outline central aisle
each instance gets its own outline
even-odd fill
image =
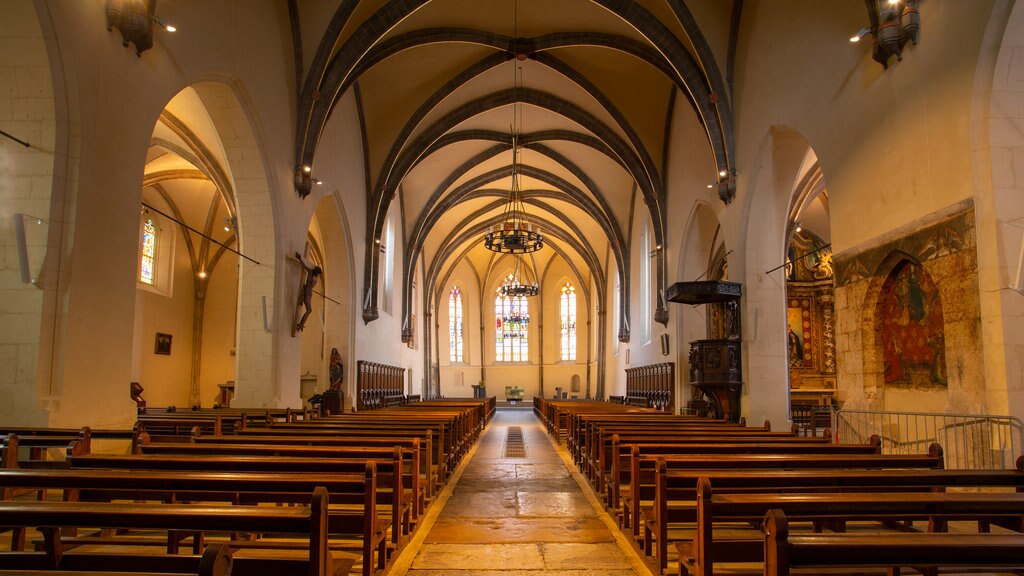
[[[445,503],[431,526],[429,518],[423,528],[429,530],[418,549],[413,545],[406,553],[415,555],[411,562],[399,560],[393,573],[412,576],[469,575],[518,576],[535,575],[581,576],[585,574],[605,574],[611,576],[649,575],[641,560],[625,541],[620,545],[609,526],[612,521],[592,496],[584,492],[566,465],[551,441],[532,411],[499,409]],[[517,426],[521,431],[522,443],[517,445]]]

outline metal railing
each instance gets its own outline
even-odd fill
[[[836,441],[840,443],[865,443],[875,434],[882,439],[882,452],[888,454],[926,453],[930,444],[936,442],[943,447],[946,469],[1012,469],[1024,449],[1024,422],[1018,417],[969,414],[949,414],[902,412],[840,410],[835,413],[834,428]]]

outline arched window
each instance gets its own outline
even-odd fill
[[[394,221],[391,215],[388,215],[385,225],[383,241],[379,245],[379,249],[382,255],[380,265],[382,274],[381,285],[382,289],[381,307],[383,311],[390,314],[392,312],[394,279],[395,256],[397,249],[395,242],[395,230]]]
[[[561,289],[560,300],[560,308],[561,330],[560,338],[561,360],[566,361],[576,361],[576,316],[577,300],[575,289],[570,283],[566,282]]]
[[[139,281],[145,284],[152,286],[156,285],[157,246],[159,231],[152,218],[147,218],[143,223],[142,228],[139,273]]]
[[[496,361],[528,361],[528,330],[529,316],[527,298],[523,296],[512,296],[502,295],[499,287],[495,302],[496,330],[495,348],[496,352]]]
[[[450,293],[448,306],[449,316],[450,361],[454,363],[457,362],[463,362],[463,347],[464,343],[463,334],[463,303],[462,294],[458,287],[453,287]]]

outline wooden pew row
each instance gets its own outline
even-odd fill
[[[446,482],[448,477],[458,462],[458,453],[457,444],[445,423],[423,423],[415,424],[397,423],[392,426],[378,421],[369,423],[355,422],[342,423],[326,422],[319,424],[310,423],[300,426],[276,426],[257,431],[261,429],[250,429],[239,434],[248,437],[264,437],[278,435],[301,436],[343,437],[348,435],[363,436],[394,437],[423,436],[425,445],[426,437],[430,437],[430,445],[432,452],[430,456],[433,481],[432,492]]]
[[[745,453],[769,452],[768,447],[777,446],[784,453],[844,452],[849,453],[879,453],[881,440],[873,439],[869,445],[846,445],[840,449],[830,442],[830,438],[799,436],[788,433],[756,432],[743,433],[740,428],[713,432],[699,431],[685,433],[625,434],[612,433],[607,443],[604,436],[579,466],[584,469],[599,494],[609,495],[607,487],[611,479],[617,477],[616,473],[623,469],[623,462],[628,460],[632,446],[636,445],[640,452],[658,451],[667,454],[678,454],[695,452],[710,453],[716,452]],[[717,444],[715,448],[701,449],[700,446],[711,446]]]
[[[420,480],[416,482],[419,486],[414,491],[417,495],[417,505],[416,516],[423,513],[426,499],[433,496],[435,467],[430,459],[432,450],[431,435],[427,434],[422,438],[406,436],[404,432],[396,435],[387,435],[380,432],[358,435],[348,431],[345,435],[327,434],[298,434],[280,435],[272,434],[270,429],[263,429],[257,434],[250,434],[211,436],[194,435],[192,439],[194,444],[207,445],[274,445],[391,448],[397,446],[411,451],[410,465],[415,461],[418,465],[417,470]],[[146,453],[141,445],[137,453]],[[186,449],[179,453],[188,453]]]
[[[755,436],[750,437],[752,441],[743,443],[732,442],[732,436],[722,436],[722,443],[714,447],[703,448],[697,443],[686,444],[681,438],[675,438],[676,444],[647,444],[637,443],[621,444],[621,439],[615,435],[612,442],[610,463],[600,462],[597,490],[606,497],[608,505],[614,510],[618,510],[621,503],[622,485],[628,485],[631,491],[637,489],[633,484],[634,466],[640,459],[654,455],[675,456],[696,453],[711,453],[752,454],[759,453],[836,455],[841,454],[880,454],[880,439],[874,437],[867,445],[838,445],[794,436],[784,442],[778,438],[772,437],[770,443],[758,443]],[[653,486],[653,476],[648,475],[648,480]]]
[[[0,576],[157,576],[173,576],[169,573],[163,572],[118,572],[116,567],[105,567],[101,570],[96,571],[40,570],[30,570],[8,569],[0,566]],[[199,561],[197,576],[230,576],[232,567],[232,558],[230,549],[223,545],[212,545],[207,547]],[[177,576],[191,576],[182,573]]]
[[[715,432],[721,430],[741,430],[751,434],[772,431],[769,421],[760,427],[750,427],[742,424],[692,417],[677,417],[669,415],[659,415],[653,416],[642,414],[634,418],[625,418],[620,415],[609,416],[601,414],[575,414],[569,423],[566,441],[568,449],[576,458],[580,458],[591,444],[591,440],[603,428],[609,429],[618,428],[620,432],[630,431],[636,434],[645,433],[656,434],[662,430],[685,430]]]
[[[628,489],[622,489],[619,497],[620,505],[619,513],[624,527],[628,527],[634,538],[640,537],[641,521],[641,506],[654,506],[658,467],[663,461],[668,473],[675,470],[692,471],[721,470],[790,470],[813,469],[942,469],[944,465],[942,450],[937,444],[933,444],[928,454],[905,455],[849,454],[741,454],[734,455],[704,454],[665,456],[652,455],[642,458],[637,450],[630,456],[630,477]]]
[[[389,507],[392,527],[392,542],[397,548],[411,532],[413,522],[418,515],[418,501],[421,496],[418,454],[400,447],[334,446],[302,446],[259,444],[190,444],[169,443],[141,445],[142,456],[132,464],[137,469],[147,469],[153,466],[167,466],[166,461],[151,460],[149,464],[143,459],[148,456],[181,457],[175,461],[186,470],[203,469],[210,469],[211,463],[220,461],[227,466],[231,463],[226,459],[236,457],[251,457],[256,460],[274,460],[280,457],[326,460],[336,460],[350,463],[343,471],[350,472],[357,471],[368,462],[374,463],[377,469],[377,504]],[[81,467],[82,460],[72,458],[71,467]],[[257,463],[248,464],[247,470],[261,469]]]
[[[179,473],[182,477],[191,476],[201,472],[226,472],[239,473],[264,472],[276,476],[295,473],[348,474],[372,464],[374,468],[374,510],[372,515],[363,517],[365,534],[372,534],[372,538],[363,540],[364,546],[370,545],[369,550],[363,550],[365,566],[371,566],[372,552],[376,548],[377,569],[383,568],[387,560],[388,535],[391,536],[392,551],[398,551],[395,542],[396,532],[401,530],[400,525],[394,525],[394,507],[390,518],[383,518],[377,510],[376,503],[383,498],[380,493],[377,468],[387,469],[389,461],[384,460],[368,461],[364,458],[355,459],[282,457],[270,458],[259,456],[192,456],[170,455],[164,456],[142,455],[100,455],[92,454],[69,459],[72,470],[98,470],[121,471],[137,474],[147,470]]]
[[[206,416],[221,414],[220,415],[230,417],[238,417],[245,414],[250,421],[292,421],[304,419],[313,415],[315,411],[302,408],[207,408],[193,409],[188,407],[171,409],[171,407],[140,407],[138,411],[138,416],[143,418],[148,417],[171,417],[181,415]]]
[[[979,531],[987,531],[989,523],[1007,520],[1020,530],[1021,508],[1024,504],[1024,470],[858,470],[788,471],[782,474],[748,471],[741,474],[699,472],[695,481],[692,474],[674,473],[674,485],[686,484],[685,488],[672,488],[668,474],[661,468],[654,509],[643,511],[646,549],[650,553],[652,536],[657,545],[656,555],[664,571],[670,545],[675,544],[681,574],[712,575],[715,562],[763,562],[763,538],[758,534],[743,539],[734,535],[725,540],[713,538],[715,523],[754,522],[770,508],[778,508],[804,521],[817,521],[816,529],[827,521],[832,528],[841,531],[847,521],[928,519],[930,531],[945,531],[948,521],[969,519],[980,521]],[[1014,493],[945,492],[950,487],[963,488],[1011,487]],[[673,540],[670,530],[682,523],[695,527],[691,539]],[[690,482],[696,482],[695,490],[690,488]]]
[[[77,436],[50,435],[34,436],[19,436],[15,434],[10,434],[0,439],[0,469],[33,468],[60,468],[66,465],[62,460],[46,460],[46,451],[51,448],[62,449],[67,456],[85,454],[90,452],[91,444],[87,429]],[[29,457],[27,460],[19,458],[19,451],[25,447],[29,448]]]
[[[917,572],[937,568],[953,568],[992,572],[1019,571],[1024,568],[1024,536],[1017,534],[964,534],[942,533],[870,534],[827,534],[791,535],[788,519],[782,510],[773,509],[766,513],[763,524],[766,537],[762,547],[765,560],[764,576],[789,576],[794,569],[859,569],[880,567],[888,568],[888,574],[898,576],[902,567],[913,567]]]
[[[83,553],[65,549],[60,535],[62,528],[75,527],[110,529],[148,529],[190,531],[251,531],[293,534],[308,537],[308,556],[303,559],[256,557],[235,557],[232,563],[232,574],[236,576],[260,576],[277,573],[303,573],[313,576],[333,575],[337,568],[327,546],[328,494],[322,487],[312,492],[309,508],[289,508],[242,506],[202,506],[198,505],[77,502],[0,502],[0,525],[38,529],[44,536],[44,550],[40,552],[12,551],[0,554],[3,568],[18,570],[68,570],[95,571],[117,566],[119,570],[142,572],[198,573],[202,557],[196,555],[99,553]]]
[[[631,431],[624,437],[612,433],[609,446],[601,451],[593,473],[595,477],[595,489],[604,497],[607,504],[612,509],[618,509],[618,495],[621,485],[629,485],[631,467],[629,463],[633,450],[632,446],[637,444],[637,453],[641,442],[650,439],[644,435],[637,435]],[[782,442],[808,446],[826,446],[830,439],[822,438],[793,436],[787,433],[763,433],[756,431],[744,434],[741,427],[709,433],[706,431],[690,431],[686,433],[669,434],[658,431],[654,434],[669,442],[682,443],[686,442],[697,443],[714,437],[730,444],[739,444],[778,443]]]
[[[472,441],[468,436],[458,434],[451,417],[389,417],[384,420],[380,417],[352,416],[347,415],[339,417],[332,416],[318,419],[308,422],[277,424],[267,429],[275,430],[277,434],[304,434],[308,431],[320,431],[326,434],[335,434],[342,435],[346,432],[367,431],[375,432],[398,431],[414,435],[423,435],[429,431],[432,436],[432,444],[437,451],[437,480],[442,483],[446,481],[448,476],[458,463]]]
[[[383,569],[386,555],[386,533],[391,521],[380,517],[377,508],[378,476],[375,463],[371,462],[363,465],[358,473],[291,472],[287,473],[187,471],[127,469],[119,470],[72,469],[68,470],[0,470],[0,489],[23,488],[63,490],[65,500],[109,502],[115,500],[162,502],[220,502],[243,505],[264,503],[309,504],[313,488],[320,487],[326,490],[332,504],[327,517],[327,530],[330,535],[357,538],[364,561],[364,573],[368,574],[367,568],[374,566],[374,553],[378,554],[376,566]],[[103,538],[65,536],[62,541],[65,546],[88,544],[127,545],[140,543],[118,536]],[[166,543],[168,553],[178,553],[181,535],[168,535]],[[239,542],[227,542],[233,548],[258,547],[259,543]],[[12,539],[16,549],[24,549],[24,532]],[[202,543],[202,538],[193,538],[193,553],[197,552]]]

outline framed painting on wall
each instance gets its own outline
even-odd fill
[[[171,353],[172,335],[163,333],[156,333],[154,354],[161,355],[170,355]]]
[[[814,350],[815,344],[811,309],[812,303],[811,298],[790,298],[788,302],[787,315],[787,323],[789,363],[791,368],[814,368]]]

